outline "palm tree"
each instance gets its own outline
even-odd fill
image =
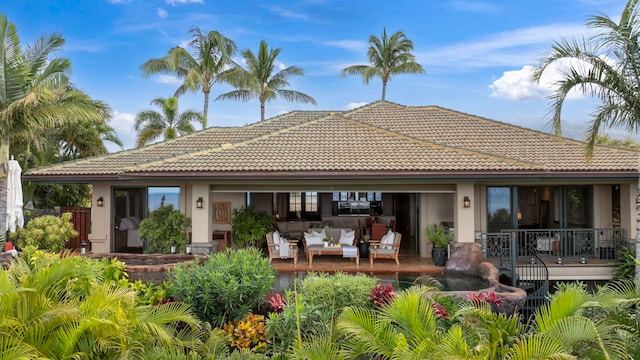
[[[53,56],[55,52],[61,49],[65,41],[59,34],[43,35],[23,50],[15,25],[9,22],[5,15],[0,14],[0,163],[9,160],[10,149],[14,149],[14,153],[22,155],[17,158],[24,171],[29,168],[33,159],[31,150],[44,151],[51,134],[59,129],[74,125],[81,121],[87,121],[96,124],[106,124],[110,116],[110,109],[106,104],[90,99],[88,95],[72,87],[69,83],[68,74],[71,64],[68,59]],[[0,181],[0,202],[5,199],[7,194],[5,181]],[[0,224],[4,221],[4,215],[0,215]]]
[[[389,37],[386,31],[385,27],[381,39],[372,34],[369,39],[370,46],[367,53],[369,59],[370,65],[358,65],[350,66],[342,70],[342,77],[349,75],[362,75],[365,85],[374,77],[380,77],[382,80],[382,93],[381,100],[385,100],[386,86],[392,75],[404,73],[423,73],[425,72],[421,65],[416,62],[413,53],[413,42],[401,31],[397,31]]]
[[[265,103],[275,99],[281,97],[290,102],[295,102],[310,103],[316,105],[316,102],[314,98],[304,93],[292,90],[284,89],[284,87],[289,86],[288,79],[294,76],[303,75],[303,70],[296,66],[289,66],[275,73],[275,69],[278,65],[276,58],[281,53],[281,48],[273,49],[268,49],[267,43],[262,39],[257,56],[249,49],[242,51],[242,55],[247,65],[248,69],[236,68],[234,72],[230,73],[228,78],[230,83],[239,89],[218,96],[216,100],[223,99],[229,99],[243,101],[247,101],[253,98],[257,98],[260,102],[261,116],[261,121],[265,120]]]
[[[640,35],[640,21],[638,17],[639,5],[637,0],[628,0],[618,22],[603,14],[590,17],[586,25],[597,33],[588,39],[562,39],[555,42],[551,52],[543,60],[536,72],[535,76],[538,81],[546,69],[557,62],[569,61],[575,65],[564,71],[561,79],[557,82],[558,88],[551,97],[551,123],[557,136],[561,136],[561,117],[562,107],[569,92],[576,89],[589,94],[601,101],[586,132],[586,156],[591,158],[601,127],[625,126],[629,131],[637,131],[640,126],[640,53],[639,45]],[[640,246],[636,246],[636,257],[640,260]],[[639,180],[637,203],[640,203],[640,182]],[[640,234],[640,216],[638,216],[637,233]],[[640,279],[640,267],[636,267],[636,277]]]
[[[137,114],[135,120],[135,129],[138,133],[137,138],[137,146],[141,147],[153,141],[162,136],[165,140],[192,133],[195,131],[192,121],[198,121],[204,126],[204,119],[202,114],[192,110],[188,110],[182,113],[178,112],[178,101],[176,97],[168,98],[157,98],[151,101],[151,105],[158,105],[161,109],[161,113],[154,110],[144,110]]]
[[[177,97],[189,91],[194,92],[201,91],[204,95],[203,128],[207,128],[207,118],[209,103],[209,96],[214,83],[225,81],[222,75],[229,70],[233,64],[231,57],[235,54],[236,46],[234,42],[217,31],[211,31],[205,34],[197,26],[189,30],[192,38],[188,45],[196,50],[194,54],[179,46],[172,48],[164,58],[150,59],[141,66],[143,76],[147,77],[151,75],[160,73],[176,75],[184,81],[173,95]]]

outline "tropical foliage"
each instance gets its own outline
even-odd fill
[[[419,73],[424,73],[424,70],[420,64],[416,62],[413,53],[413,43],[402,31],[398,31],[388,36],[385,27],[380,38],[374,35],[369,36],[369,42],[370,46],[367,53],[369,61],[369,65],[356,65],[350,66],[342,70],[342,76],[353,75],[358,75],[362,76],[365,84],[368,84],[371,79],[375,77],[380,77],[382,81],[382,91],[381,100],[385,100],[387,85],[393,75],[408,73],[414,74]]]
[[[202,114],[192,110],[188,110],[184,112],[180,113],[178,107],[178,100],[175,96],[168,98],[157,98],[151,101],[151,105],[156,105],[162,110],[160,112],[153,110],[145,110],[138,113],[135,119],[135,129],[137,132],[137,146],[141,147],[157,139],[161,136],[167,140],[195,132],[195,129],[192,123],[194,121],[198,122],[204,127],[205,123]]]
[[[638,1],[628,0],[619,19],[613,19],[603,14],[590,17],[586,24],[596,35],[583,39],[565,38],[555,41],[551,51],[545,56],[536,73],[537,80],[541,78],[545,70],[553,64],[559,63],[567,68],[557,83],[558,87],[551,99],[551,123],[557,135],[561,135],[561,117],[563,104],[570,91],[575,90],[591,95],[599,100],[600,104],[594,112],[594,116],[586,133],[588,154],[591,155],[600,131],[604,127],[622,126],[634,132],[638,129],[640,116],[640,103],[636,89],[640,86],[640,76],[636,70],[640,65],[637,42],[640,35],[640,22],[638,18]]]
[[[252,246],[256,246],[266,241],[266,234],[276,227],[276,223],[272,215],[265,211],[257,211],[251,204],[240,208],[234,208],[231,221],[232,229],[232,237],[235,244],[240,247]]]
[[[18,154],[16,158],[24,171],[30,168],[82,157],[107,153],[103,141],[112,141],[117,144],[122,145],[108,123],[110,116],[110,109],[105,103],[91,99],[88,95],[77,89],[70,83],[69,74],[72,65],[68,59],[54,56],[57,51],[61,50],[65,42],[60,34],[43,35],[31,44],[24,47],[20,40],[15,25],[9,22],[6,15],[0,14],[0,159],[9,160],[9,153]],[[34,191],[34,187],[28,184],[24,188],[25,198],[30,198]],[[72,193],[79,193],[78,198],[86,198],[86,189],[73,189]],[[61,195],[63,202],[73,202]]]
[[[257,55],[250,50],[245,50],[241,52],[248,69],[238,67],[228,76],[229,82],[239,89],[221,95],[216,99],[230,99],[238,101],[247,101],[254,98],[258,98],[260,105],[261,122],[265,119],[265,104],[279,97],[281,97],[288,101],[295,102],[310,103],[316,105],[315,99],[307,94],[297,91],[285,89],[289,84],[289,79],[294,76],[303,75],[303,70],[296,66],[292,66],[286,67],[276,72],[276,69],[279,65],[277,58],[281,51],[281,48],[269,49],[266,41],[262,40],[259,47]]]
[[[236,45],[232,40],[215,31],[203,32],[199,27],[195,27],[190,30],[191,40],[187,46],[193,49],[193,53],[182,47],[178,46],[171,49],[165,57],[150,59],[141,66],[142,75],[147,77],[153,74],[164,74],[175,75],[183,81],[174,96],[178,97],[188,92],[194,92],[201,91],[204,96],[204,106],[202,114],[202,127],[207,128],[209,97],[214,84],[226,81],[224,75],[233,64],[232,58],[236,50]]]
[[[106,276],[109,267],[108,263],[75,256],[61,258],[41,255],[26,260],[17,259],[8,270],[0,269],[0,358],[5,359],[127,359],[140,358],[141,354],[162,350],[167,351],[178,349],[183,353],[195,344],[192,340],[202,339],[203,329],[190,313],[186,304],[174,303],[152,307],[135,305],[135,293],[118,285]]]

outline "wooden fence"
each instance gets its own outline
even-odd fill
[[[90,245],[88,241],[88,234],[90,233],[91,217],[91,208],[79,207],[61,207],[60,214],[69,212],[72,213],[72,217],[71,221],[74,225],[74,229],[79,233],[75,238],[71,238],[67,243],[66,247],[69,249],[80,249],[82,240],[87,243],[87,252],[90,248]]]

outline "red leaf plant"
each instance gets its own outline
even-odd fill
[[[373,287],[369,299],[371,301],[377,306],[382,306],[391,303],[396,294],[392,285],[388,283],[381,283]]]

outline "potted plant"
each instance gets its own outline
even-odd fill
[[[359,248],[359,253],[361,258],[368,258],[369,256],[369,243],[371,236],[368,234],[364,234],[361,240],[358,244]]]
[[[257,211],[250,205],[234,209],[231,221],[232,229],[232,238],[235,245],[242,248],[251,246],[260,247],[266,242],[266,234],[276,228],[276,223],[273,216],[265,211]]]
[[[445,266],[447,258],[447,247],[453,239],[452,235],[444,226],[440,225],[432,225],[426,227],[424,231],[427,241],[433,245],[432,252],[432,256],[435,266]]]

